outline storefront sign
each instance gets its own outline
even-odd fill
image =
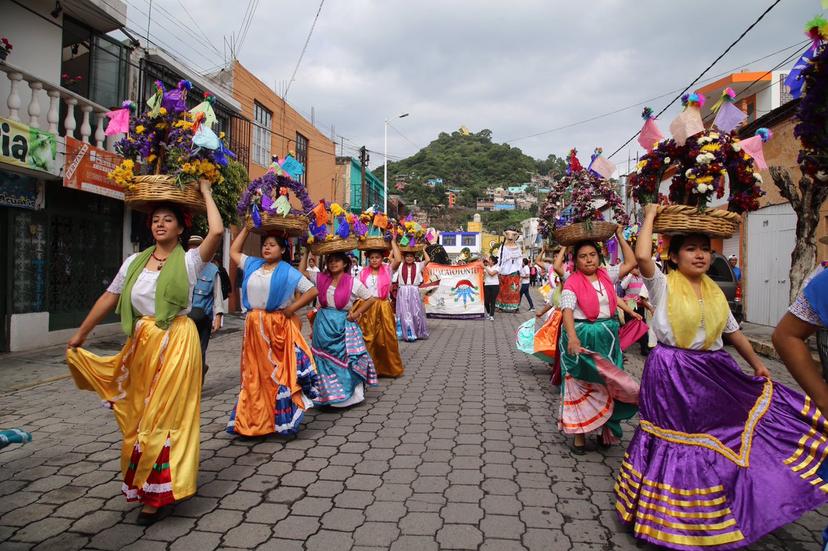
[[[435,264],[428,264],[424,271],[424,281],[429,282],[439,278],[439,284],[436,290],[424,298],[426,314],[430,317],[447,318],[479,318],[484,316],[483,292],[483,267],[480,261],[468,264],[457,266]]]
[[[49,132],[30,127],[18,121],[0,118],[0,162],[30,169],[53,173],[57,162],[57,143],[56,136]]]
[[[35,210],[42,209],[44,205],[44,199],[43,186],[36,178],[32,177],[4,171],[0,171],[0,206],[5,206]]]
[[[81,190],[123,200],[124,196],[123,188],[110,181],[106,176],[124,159],[120,156],[70,137],[66,137],[66,150],[63,182],[65,187]]]

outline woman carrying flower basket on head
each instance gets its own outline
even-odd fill
[[[828,501],[824,480],[826,465],[825,418],[807,397],[771,380],[769,372],[741,332],[720,289],[706,274],[711,262],[710,237],[703,234],[675,235],[669,245],[670,274],[666,275],[657,270],[651,256],[651,237],[658,210],[655,205],[647,205],[636,248],[637,259],[655,309],[652,323],[659,342],[646,361],[640,391],[640,425],[630,442],[616,487],[618,511],[623,521],[633,524],[636,537],[674,549],[729,549],[747,546],[768,533]],[[754,375],[746,375],[723,347],[723,341],[729,342],[753,369]]]
[[[401,263],[401,254],[398,244],[393,240],[391,241],[392,253],[390,264],[383,264],[384,250],[367,250],[369,264],[360,271],[358,278],[377,299],[359,320],[367,348],[380,376],[397,377],[401,376],[404,370],[396,334],[394,312],[389,301],[392,274],[396,271]]]
[[[403,254],[403,261],[395,273],[398,284],[396,313],[400,324],[403,339],[410,342],[429,337],[423,300],[418,286],[423,283],[423,269],[431,261],[428,254],[424,249],[422,252],[424,260],[417,261],[415,252],[407,250]]]
[[[298,433],[305,410],[312,407],[312,400],[318,396],[317,377],[311,350],[300,331],[301,324],[295,313],[315,299],[317,292],[310,281],[289,264],[287,239],[271,233],[262,238],[262,257],[252,257],[241,252],[249,233],[248,227],[244,227],[232,244],[230,254],[236,264],[243,267],[244,275],[241,289],[243,305],[247,311],[241,358],[241,390],[227,427],[228,432],[248,436],[258,436],[272,434],[292,435]]]
[[[367,351],[361,329],[357,323],[361,317],[377,300],[363,283],[350,275],[350,260],[345,252],[334,252],[326,255],[323,271],[316,273],[306,272],[309,251],[305,251],[298,270],[318,286],[320,307],[313,320],[312,350],[320,377],[319,384],[319,396],[314,402],[320,405],[346,407],[362,402],[366,385],[373,386],[377,384],[377,373],[372,360]],[[359,306],[354,305],[355,299],[363,299]]]
[[[496,303],[497,308],[505,312],[517,312],[520,301],[521,279],[520,272],[522,265],[523,254],[520,247],[516,242],[519,234],[516,230],[509,228],[504,234],[505,240],[500,248],[498,266],[499,270],[500,288]]]
[[[623,357],[619,336],[619,324],[616,315],[617,301],[615,284],[635,267],[634,253],[617,229],[617,234],[624,258],[623,264],[602,268],[598,244],[583,240],[572,247],[575,260],[575,270],[565,283],[560,299],[560,307],[563,313],[563,329],[560,344],[563,385],[559,426],[566,434],[574,434],[573,453],[583,454],[585,450],[585,434],[601,429],[599,440],[603,445],[618,443],[622,434],[620,421],[632,417],[636,412],[637,384],[623,372]]]
[[[201,372],[201,351],[195,323],[186,315],[190,310],[194,286],[204,265],[213,258],[223,235],[222,219],[212,197],[210,182],[200,179],[199,188],[206,204],[209,231],[199,247],[185,252],[180,243],[185,227],[185,216],[177,205],[160,204],[153,208],[150,220],[155,245],[126,259],[115,278],[98,300],[74,336],[69,340],[66,358],[72,375],[78,388],[94,391],[111,405],[124,439],[121,452],[122,490],[129,501],[140,501],[144,505],[138,517],[139,524],[149,524],[158,519],[158,508],[195,494],[199,463]],[[80,348],[88,335],[114,308],[120,314],[122,327],[129,337],[123,349],[115,356],[101,357]]]

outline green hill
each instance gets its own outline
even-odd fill
[[[564,160],[554,155],[549,155],[546,160],[538,160],[507,144],[492,143],[490,130],[484,129],[479,132],[466,134],[456,131],[450,134],[443,132],[427,146],[408,158],[388,164],[389,183],[390,193],[400,193],[408,205],[417,200],[417,205],[429,210],[439,205],[446,205],[446,191],[458,189],[457,205],[474,208],[478,199],[483,197],[486,187],[503,187],[528,182],[532,174],[562,174],[565,167]],[[444,184],[430,187],[425,184],[429,179],[442,179]],[[400,191],[392,190],[396,181],[405,181],[405,188]],[[381,166],[373,172],[382,179],[383,167]]]

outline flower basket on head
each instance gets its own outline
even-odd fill
[[[425,249],[426,241],[426,230],[417,222],[413,220],[413,215],[409,214],[405,219],[400,222],[395,231],[401,252],[407,252],[420,253]]]
[[[611,174],[611,168],[607,169],[602,165],[601,174],[594,170],[582,168],[573,151],[568,162],[567,175],[554,184],[541,209],[540,233],[546,237],[552,236],[559,245],[567,246],[586,240],[602,242],[611,238],[617,230],[618,224],[627,225],[629,218],[624,209],[623,204],[614,184],[605,178],[605,174]],[[598,149],[593,159],[593,165],[602,158]],[[613,220],[605,220],[609,215]],[[601,163],[610,163],[604,159]]]
[[[357,221],[356,216],[346,211],[336,203],[332,203],[329,207],[323,199],[311,211],[309,215],[308,233],[307,242],[310,246],[312,253],[316,255],[322,255],[341,252],[348,252],[357,248],[359,243],[359,237],[354,228]]]
[[[132,179],[132,184],[124,191],[124,201],[131,208],[138,211],[150,213],[157,203],[173,203],[179,205],[193,213],[205,213],[206,209],[204,198],[198,189],[193,186],[189,186],[182,188],[177,185],[175,177],[166,175],[150,175],[146,176],[137,176]]]
[[[730,238],[737,230],[742,217],[734,212],[722,210],[707,210],[701,213],[697,207],[682,205],[660,205],[654,223],[653,232],[670,235],[681,234],[700,233],[719,238]]]
[[[761,188],[762,179],[756,167],[763,167],[762,144],[772,136],[769,130],[761,128],[755,136],[741,141],[730,134],[715,130],[688,131],[679,133],[684,141],[671,138],[658,141],[649,153],[642,157],[634,173],[627,177],[633,196],[639,204],[661,203],[654,225],[654,232],[669,234],[700,233],[719,238],[729,238],[737,231],[742,213],[759,208],[758,199],[765,193]],[[693,94],[683,99],[688,111],[693,112],[700,96]],[[726,210],[710,209],[713,199],[723,199],[728,190]],[[670,177],[669,196],[659,195],[659,188],[666,177]]]
[[[288,237],[304,236],[307,232],[309,221],[307,215],[313,208],[314,204],[308,195],[304,185],[294,180],[288,174],[278,174],[275,161],[267,173],[251,182],[238,203],[237,210],[240,215],[245,217],[247,227],[251,232],[262,233],[278,232]],[[290,202],[290,191],[301,202],[301,209],[294,208]]]
[[[384,214],[371,207],[357,217],[354,222],[354,231],[359,240],[358,249],[364,251],[369,251],[373,250],[386,251],[390,250],[393,235],[389,230],[393,227],[393,222]]]
[[[187,95],[192,86],[187,80],[179,81],[178,87],[167,92],[160,81],[156,81],[156,93],[147,101],[147,111],[136,118],[137,107],[130,101],[124,102],[121,108],[106,113],[110,120],[105,131],[106,135],[127,134],[115,144],[116,151],[126,159],[107,176],[125,189],[125,203],[134,208],[147,211],[160,202],[172,202],[194,212],[204,212],[206,207],[198,187],[199,180],[205,179],[214,184],[223,183],[223,177],[220,171],[235,155],[223,144],[223,135],[218,135],[210,128],[217,121],[211,105],[215,99],[207,94],[203,102],[191,110],[187,111]]]
[[[606,241],[614,235],[618,227],[618,223],[602,221],[587,221],[570,224],[554,231],[553,235],[556,241],[564,246],[570,246],[582,241],[592,241],[601,242]]]

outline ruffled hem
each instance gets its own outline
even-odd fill
[[[173,493],[172,473],[170,467],[170,448],[171,444],[168,438],[157,459],[153,465],[147,479],[140,488],[133,485],[137,467],[141,460],[142,452],[137,442],[133,448],[130,460],[122,487],[122,492],[129,502],[140,502],[151,507],[161,507],[175,502],[176,498]],[[180,499],[189,496],[179,496]]]

